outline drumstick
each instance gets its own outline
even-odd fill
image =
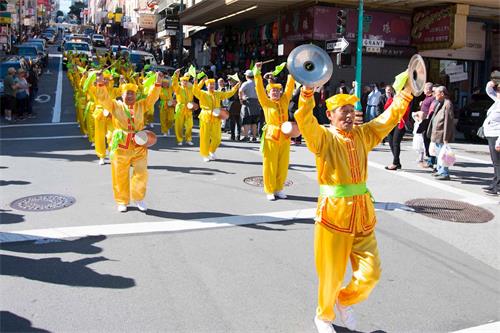
[[[262,62],[262,64],[264,64],[269,63],[274,61],[276,59],[272,58],[274,59],[267,60]]]

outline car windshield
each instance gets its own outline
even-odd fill
[[[34,44],[29,44],[29,45],[27,44],[26,46],[34,47],[38,50],[36,51],[42,51],[43,49],[41,44],[36,44],[32,43]]]
[[[93,35],[93,38],[96,39],[103,39],[105,38],[101,35]]]
[[[36,48],[32,47],[20,47],[18,50],[18,55],[27,56],[36,56],[37,54],[37,52]]]
[[[143,59],[141,56],[142,55],[137,54],[131,54],[130,57],[130,61],[133,63],[137,64],[145,61]]]
[[[118,46],[112,46],[112,52],[116,52],[118,50]],[[122,50],[126,50],[129,48],[122,46],[120,48],[121,52]]]
[[[71,50],[86,51],[90,51],[89,46],[88,44],[78,43],[66,43],[64,47],[66,51],[67,50]]]

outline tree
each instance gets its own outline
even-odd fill
[[[79,20],[80,16],[80,12],[86,7],[84,3],[81,1],[77,1],[79,2],[75,2],[74,5],[70,6],[69,9],[70,9],[69,14],[71,14],[75,15]]]
[[[56,14],[56,17],[64,16],[64,13],[60,10],[58,10]]]

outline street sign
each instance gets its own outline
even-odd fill
[[[349,42],[343,37],[336,40],[331,40],[326,42],[326,51],[329,52],[334,52],[338,53],[342,52],[349,46]]]
[[[370,47],[383,48],[385,44],[385,42],[384,40],[368,39],[363,39],[362,46],[366,47]]]
[[[452,63],[446,67],[445,70],[445,74],[449,75],[457,73],[462,73],[464,72],[464,68],[463,65],[458,65],[454,63]]]
[[[467,72],[464,72],[460,73],[454,73],[449,75],[449,79],[450,83],[462,81],[464,81],[468,79],[468,74]]]

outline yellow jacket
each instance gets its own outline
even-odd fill
[[[281,134],[281,123],[288,121],[288,109],[295,85],[295,79],[290,75],[288,75],[286,86],[282,95],[278,101],[272,101],[268,96],[264,87],[262,76],[259,72],[255,77],[256,93],[260,104],[263,110],[266,122],[266,137],[275,140],[279,140],[280,138],[289,139],[282,135]]]
[[[193,86],[189,84],[186,88],[179,85],[177,75],[174,75],[172,79],[172,87],[176,95],[176,99],[177,103],[181,109],[184,109],[190,111],[192,111],[186,108],[187,103],[194,101],[193,100]]]
[[[369,122],[359,126],[355,126],[351,132],[347,133],[334,127],[327,128],[319,125],[313,114],[314,100],[313,96],[305,97],[302,93],[299,101],[299,109],[294,115],[308,148],[316,157],[317,178],[320,185],[338,185],[361,184],[366,183],[368,172],[368,153],[382,141],[398,123],[405,113],[413,96],[403,91],[394,98],[393,103],[383,114]],[[315,221],[334,231],[358,235],[370,233],[375,228],[376,220],[374,208],[370,193],[346,197],[325,197],[319,196]]]
[[[219,118],[213,116],[212,111],[216,108],[221,108],[221,100],[227,99],[233,96],[239,89],[239,85],[234,86],[230,91],[222,92],[224,91],[213,91],[211,94],[210,92],[201,90],[203,83],[202,81],[198,84],[193,84],[193,95],[198,98],[201,110],[199,117],[200,120],[205,121],[211,121]]]

